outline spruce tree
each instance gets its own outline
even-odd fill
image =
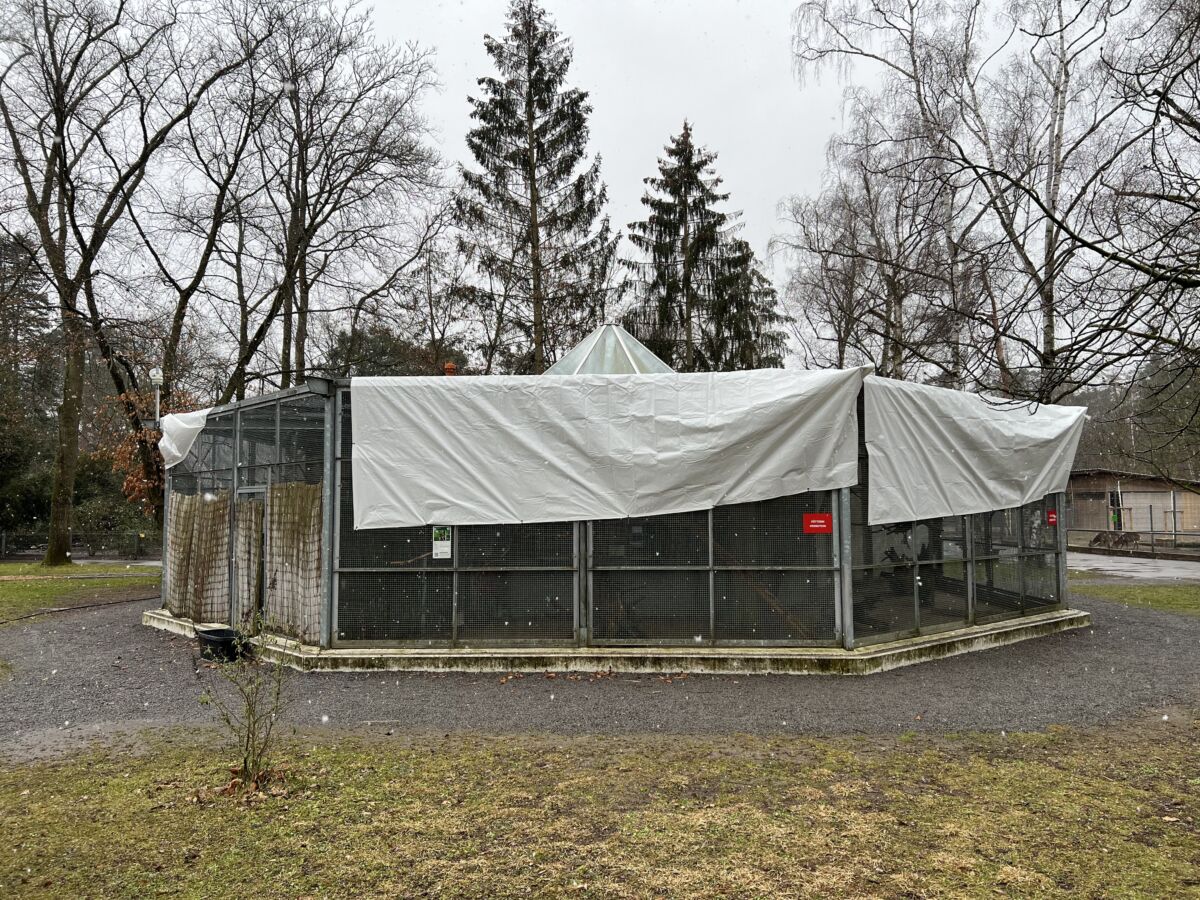
[[[587,92],[565,86],[573,49],[535,0],[513,0],[509,8],[506,32],[500,39],[485,35],[485,47],[499,74],[477,79],[483,96],[469,99],[475,124],[466,139],[479,170],[462,169],[463,189],[457,207],[463,242],[484,276],[472,294],[494,314],[502,310],[507,324],[527,348],[514,363],[514,369],[541,374],[557,354],[603,318],[616,241],[602,212],[607,192],[600,178],[600,158],[587,162],[588,118],[591,111]]]
[[[713,371],[782,366],[786,338],[777,328],[785,319],[778,313],[776,293],[759,269],[750,246],[736,236],[736,216],[717,209],[730,195],[719,190],[722,180],[714,172],[715,154],[695,144],[690,124],[685,120],[681,133],[672,138],[659,162],[659,175],[644,179],[649,189],[641,199],[648,212],[646,220],[629,224],[630,240],[643,256],[625,263],[635,274],[636,302],[625,318],[625,326],[666,362],[679,371]]]

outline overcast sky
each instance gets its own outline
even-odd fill
[[[642,179],[654,172],[662,147],[688,117],[697,140],[718,154],[716,167],[731,195],[729,208],[743,211],[744,234],[761,256],[771,236],[779,230],[777,206],[786,194],[810,192],[819,187],[826,140],[840,125],[841,87],[831,80],[801,89],[793,75],[790,51],[792,0],[546,0],[545,5],[562,32],[574,42],[574,58],[569,84],[589,92],[593,108],[590,148],[602,156],[602,176],[607,184],[614,227],[641,218]],[[475,78],[493,73],[482,43],[484,33],[502,33],[507,0],[402,1],[375,7],[380,37],[417,42],[434,49],[442,90],[428,98],[425,109],[448,159],[462,162],[467,152],[463,138],[470,124],[467,95],[477,95]]]

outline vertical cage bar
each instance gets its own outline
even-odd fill
[[[336,456],[337,438],[337,390],[325,395],[324,410],[322,508],[321,601],[319,617],[319,641],[322,648],[331,647],[332,634],[334,563],[336,532],[336,521],[340,499],[337,489],[336,473],[339,467]]]
[[[1059,605],[1065,608],[1068,604],[1067,541],[1067,530],[1062,523],[1064,522],[1063,507],[1065,503],[1065,493],[1057,493],[1056,498],[1057,521],[1056,528],[1057,564],[1056,568]]]
[[[842,646],[849,651],[855,647],[853,611],[853,546],[851,516],[851,500],[849,488],[841,488],[838,492],[838,508],[840,513],[839,520],[845,524],[839,534],[841,549],[840,571],[842,619]]]
[[[330,632],[330,647],[338,636],[338,607],[341,531],[344,524],[341,519],[342,459],[342,424],[343,392],[335,387],[333,393],[334,441],[333,491],[334,507],[333,541],[331,548]]]
[[[714,551],[714,519],[713,510],[710,506],[707,512],[707,541],[708,575],[709,623],[710,643],[716,644],[716,630],[715,625],[716,613],[715,590]]]
[[[586,588],[587,632],[586,636],[588,646],[592,644],[594,633],[594,610],[595,596],[593,576],[594,547],[593,522],[589,520],[586,524]]]
[[[242,622],[242,602],[238,588],[237,548],[236,544],[238,529],[237,522],[239,491],[241,484],[240,465],[241,424],[242,412],[235,402],[233,413],[233,451],[231,457],[232,472],[230,486],[230,496],[231,518],[229,538],[230,618],[230,624],[235,625]]]
[[[234,624],[238,621],[236,615],[235,544],[237,485],[236,453],[237,421],[238,417],[236,408],[230,411],[233,423],[231,431],[234,443],[230,457],[232,466],[229,483],[229,498],[226,528],[226,554],[225,565],[229,604],[229,624]]]
[[[459,540],[460,526],[451,526],[451,568],[452,588],[451,605],[450,644],[452,648],[457,646],[458,638],[458,620],[459,586],[460,582],[459,573],[459,554],[460,544]],[[432,531],[429,531],[430,536],[432,540]]]
[[[963,517],[965,537],[964,577],[966,581],[967,601],[967,623],[972,626],[976,624],[975,546],[975,515],[968,515]]]
[[[1018,615],[1022,616],[1026,614],[1027,610],[1024,574],[1024,563],[1026,546],[1025,533],[1025,511],[1023,507],[1017,507],[1017,537],[1016,570],[1018,605]]]
[[[170,529],[170,502],[172,478],[170,469],[166,469],[164,476],[162,527],[162,558],[160,588],[160,598],[163,608],[168,608],[172,598],[169,594],[170,579],[169,575],[170,565],[169,539]]]
[[[586,626],[583,621],[581,614],[580,602],[581,602],[580,538],[582,523],[575,521],[572,525],[572,562],[573,618],[573,633],[575,646],[579,646],[586,641]]]
[[[843,634],[843,613],[841,600],[842,584],[839,576],[841,565],[841,538],[843,523],[838,500],[838,492],[830,492],[828,496],[833,519],[832,556],[832,576],[834,612],[834,640],[840,644]]]
[[[923,571],[921,563],[918,558],[917,545],[917,534],[916,530],[918,522],[909,522],[910,550],[912,557],[913,576],[912,583],[913,617],[914,631],[919,634],[921,629],[920,591]]]

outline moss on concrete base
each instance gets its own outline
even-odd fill
[[[829,674],[864,675],[999,646],[1090,625],[1089,613],[1068,609],[868,646],[850,651],[834,648],[686,647],[595,647],[419,648],[324,649],[269,635],[257,640],[261,657],[301,670],[338,671],[592,672],[734,674]],[[143,613],[143,624],[188,636],[195,634],[192,623],[159,609]]]

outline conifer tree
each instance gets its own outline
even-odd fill
[[[681,133],[672,138],[659,162],[659,176],[644,179],[649,189],[641,199],[648,212],[646,220],[630,224],[630,240],[643,256],[625,263],[635,274],[636,303],[625,317],[625,326],[654,352],[679,371],[713,371],[782,366],[786,338],[777,328],[785,319],[778,313],[776,293],[759,269],[750,246],[736,236],[736,216],[717,209],[730,195],[719,190],[722,180],[714,172],[715,154],[695,144],[690,124],[685,120]]]
[[[503,307],[507,325],[527,349],[513,362],[514,369],[540,374],[560,351],[603,318],[617,240],[602,213],[607,191],[600,179],[600,159],[587,160],[588,120],[591,110],[586,92],[565,85],[573,54],[570,44],[535,0],[512,0],[505,33],[500,39],[485,35],[485,46],[498,75],[477,79],[483,96],[469,99],[475,124],[466,139],[479,171],[462,170],[464,188],[456,206],[464,242],[484,277],[472,294],[494,315]]]

